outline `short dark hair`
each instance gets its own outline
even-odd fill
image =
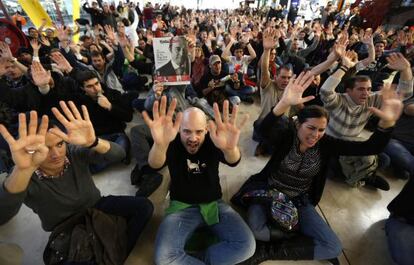
[[[358,75],[356,76],[351,77],[347,79],[346,79],[344,83],[345,89],[353,89],[355,85],[356,82],[366,82],[371,81],[370,77],[365,75]]]
[[[239,43],[234,44],[233,51],[240,50],[238,49],[244,50],[244,45],[242,43],[238,42]]]
[[[293,69],[287,65],[283,65],[277,70],[277,74],[276,74],[277,76],[280,75],[282,69],[283,71],[283,69],[287,71],[293,72]]]
[[[318,105],[311,105],[307,106],[298,112],[297,119],[297,121],[301,124],[302,124],[311,118],[326,118],[328,122],[329,120],[329,115],[325,108],[322,107]]]
[[[81,86],[83,87],[85,82],[92,79],[97,78],[99,81],[99,79],[95,72],[91,71],[82,71],[78,73],[76,79]]]
[[[83,42],[88,39],[91,39],[91,37],[87,35],[82,35],[79,40]]]
[[[48,130],[55,127],[61,130],[62,132],[66,132],[66,128],[57,120],[54,118],[49,118],[48,129]],[[39,123],[37,124],[40,124],[41,123],[41,119],[39,119]]]
[[[94,57],[102,57],[104,60],[104,55],[99,51],[95,51],[91,52],[91,58]]]

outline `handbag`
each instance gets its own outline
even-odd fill
[[[247,203],[264,203],[268,205],[269,214],[274,221],[284,229],[288,231],[296,230],[298,223],[298,210],[294,204],[287,195],[273,188],[268,190],[263,189],[250,191],[245,193],[242,197],[242,200]]]

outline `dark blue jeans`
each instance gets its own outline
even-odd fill
[[[388,245],[391,255],[393,259],[397,264],[402,265],[409,265],[413,264],[414,260],[414,227],[412,224],[408,224],[404,219],[400,219],[395,217],[391,217],[386,221],[385,230],[387,235]]]
[[[414,144],[409,143],[400,141],[395,139],[391,139],[386,147],[384,151],[391,159],[391,164],[394,169],[402,171],[402,170],[409,171],[410,175],[414,175]],[[397,172],[400,173],[402,172]]]
[[[150,219],[153,213],[154,209],[152,203],[148,199],[143,197],[127,196],[114,196],[110,195],[112,196],[103,197],[96,203],[95,208],[104,212],[112,215],[121,216],[125,218],[127,222],[127,253],[129,254],[134,247],[138,238],[143,230],[145,226]]]
[[[160,265],[196,265],[211,264],[218,265],[237,264],[247,259],[253,255],[255,248],[255,241],[251,231],[240,215],[224,202],[219,201],[219,223],[209,226],[210,231],[219,238],[220,242],[210,246],[206,250],[203,260],[193,257],[186,253],[185,248],[186,242],[197,228],[202,227],[206,225],[198,207],[192,207],[169,214],[165,217],[159,227],[155,243],[155,264]]]
[[[120,145],[125,151],[127,155],[129,154],[130,150],[130,142],[128,136],[124,133],[115,133],[113,134],[101,135],[97,137],[114,142]],[[102,171],[111,165],[111,163],[102,163],[98,164],[91,164],[90,166],[90,170],[93,175]]]

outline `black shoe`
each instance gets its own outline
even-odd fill
[[[251,104],[255,103],[254,102],[254,101],[253,97],[249,96],[245,96],[247,97],[242,97],[241,100],[246,103]]]
[[[379,176],[375,175],[374,175],[364,179],[365,183],[365,185],[386,191],[390,190],[390,187],[387,181],[383,178]]]
[[[313,260],[314,256],[314,246],[313,239],[301,236],[279,242],[266,242],[256,241],[256,249],[254,255],[247,260],[238,264],[240,265],[256,265],[268,260]]]
[[[148,197],[149,196],[161,185],[163,177],[162,175],[156,172],[153,173],[143,174],[141,178],[141,181],[138,187],[138,189],[136,193],[136,196]]]
[[[130,179],[131,181],[131,185],[139,185],[142,179],[142,176],[143,174],[139,168],[137,164],[131,172]]]
[[[338,259],[339,258],[335,258],[333,259],[326,260],[332,265],[340,265],[340,263]]]

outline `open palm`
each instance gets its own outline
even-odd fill
[[[264,49],[269,49],[276,48],[276,47],[278,40],[278,30],[272,28],[268,28],[264,31],[263,36],[263,45]]]
[[[381,91],[382,100],[380,109],[373,107],[368,108],[372,112],[384,122],[391,123],[397,121],[401,114],[403,109],[403,104],[400,97],[396,91],[391,88],[390,84],[385,84]]]
[[[144,120],[150,129],[155,144],[157,144],[161,146],[165,146],[175,139],[176,135],[177,135],[182,118],[182,113],[177,113],[175,122],[173,121],[173,117],[177,102],[175,98],[171,102],[167,112],[166,108],[167,104],[167,99],[165,95],[161,99],[161,104],[158,103],[158,101],[155,101],[153,107],[153,119],[150,118],[147,112],[143,111],[143,116]]]
[[[288,85],[287,86],[284,91],[281,101],[290,106],[302,104],[311,100],[315,97],[314,96],[310,96],[303,98],[302,97],[303,93],[306,89],[312,82],[314,77],[311,71],[309,71],[305,74],[303,71],[297,78],[291,78]]]
[[[95,132],[86,107],[82,105],[83,118],[74,103],[71,101],[68,102],[69,108],[65,102],[61,101],[59,106],[62,108],[64,115],[56,108],[52,108],[52,112],[58,120],[66,129],[66,134],[57,128],[52,128],[50,132],[62,138],[66,142],[68,143],[85,147],[91,146],[94,142],[96,138]]]
[[[36,111],[30,111],[30,119],[29,126],[26,125],[26,115],[21,113],[19,116],[19,136],[16,140],[3,125],[0,125],[0,133],[9,145],[13,161],[16,167],[22,170],[29,169],[36,170],[47,157],[49,150],[45,144],[45,138],[48,126],[48,118],[46,115],[42,117],[41,125],[38,128],[38,120]]]
[[[238,107],[234,106],[231,114],[231,118],[229,118],[229,103],[226,99],[223,104],[223,120],[221,117],[217,103],[214,103],[213,108],[214,110],[215,122],[209,121],[209,128],[210,137],[212,141],[217,148],[221,150],[232,150],[237,147],[240,135],[240,130],[244,125],[248,118],[247,114],[242,121],[238,127],[236,124],[238,111]]]

